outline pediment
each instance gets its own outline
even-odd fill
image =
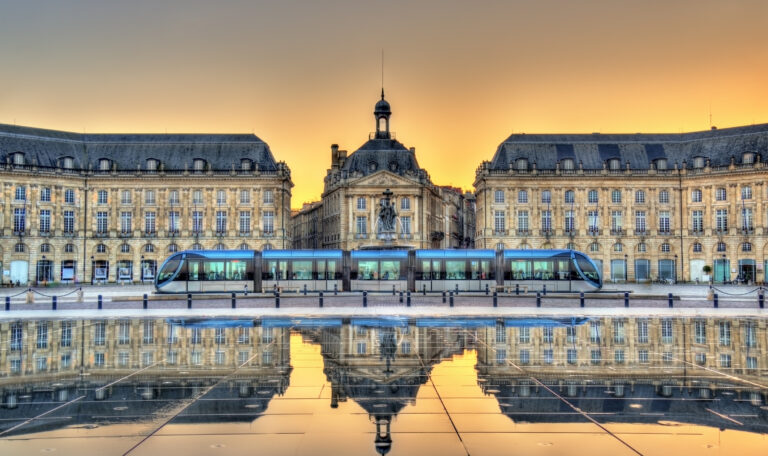
[[[412,186],[418,183],[385,170],[383,170],[364,177],[354,182],[352,185],[357,186],[370,186],[390,188],[405,186]]]

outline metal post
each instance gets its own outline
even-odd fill
[[[323,292],[321,290],[319,293],[319,307],[322,308],[324,304],[323,302],[324,300],[323,296]]]
[[[148,298],[147,294],[143,294],[143,309],[147,309],[148,307]]]
[[[455,293],[457,296],[459,292],[458,285],[459,284],[455,284]]]
[[[539,292],[537,292],[536,297],[536,305],[537,307],[541,307],[541,293]]]
[[[515,294],[518,295],[519,295],[519,284],[516,284],[515,287]]]
[[[713,302],[714,308],[718,308],[719,306],[718,299],[718,295],[716,292],[713,296]]]
[[[669,308],[673,308],[673,295],[672,293],[668,293],[668,306]]]
[[[10,311],[10,307],[11,299],[9,296],[6,296],[5,299],[5,309],[6,311]]]
[[[338,291],[338,284],[334,283],[334,296],[337,295]]]
[[[450,307],[454,307],[454,295],[452,291],[450,293],[449,301],[449,305]]]
[[[624,305],[627,309],[629,306],[629,294],[628,292],[624,292]]]
[[[190,309],[192,308],[192,296],[189,292],[187,295],[187,308]]]
[[[546,283],[545,285],[544,283],[543,288],[543,289],[542,293],[545,297],[547,293]]]
[[[409,291],[407,291],[406,303],[407,307],[410,307],[411,305],[411,292]]]
[[[52,310],[57,310],[57,296],[52,296]]]
[[[580,307],[585,307],[585,303],[584,292],[580,292]]]
[[[485,294],[488,295],[489,295],[490,289],[489,291],[489,286],[486,282],[485,287]]]
[[[403,293],[404,295],[403,291],[400,291],[399,296],[399,303],[403,303]]]
[[[234,292],[232,292],[231,295],[231,308],[236,308],[236,296]]]
[[[759,292],[758,295],[758,303],[760,309],[764,308],[764,294],[761,292]]]
[[[493,294],[493,307],[498,307],[498,295],[497,291],[494,291]]]
[[[275,308],[279,308],[280,306],[280,295],[279,291],[276,290],[275,293]]]
[[[422,293],[425,297],[426,293],[426,286],[427,285],[423,284],[422,289]]]
[[[392,295],[395,296],[396,294],[396,287],[394,284],[392,287]]]
[[[99,310],[102,310],[103,306],[103,299],[102,295],[98,295],[97,299],[98,307]]]
[[[363,307],[367,307],[367,291],[363,291]]]
[[[305,283],[303,287],[303,293],[305,297],[307,294],[307,286]]]
[[[446,293],[444,290],[442,293],[442,303],[446,303]]]

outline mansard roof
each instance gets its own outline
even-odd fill
[[[104,158],[113,161],[119,170],[135,170],[139,164],[143,170],[146,159],[157,159],[167,170],[183,170],[186,166],[192,170],[192,161],[197,158],[204,159],[215,170],[228,170],[234,165],[239,168],[242,159],[251,160],[261,171],[276,171],[277,164],[267,144],[254,135],[244,134],[85,134],[11,125],[0,124],[0,158],[4,163],[16,152],[24,153],[26,164],[35,164],[41,167],[56,167],[59,160],[65,157],[74,158],[74,169],[98,169],[98,161]]]
[[[669,168],[682,167],[684,162],[688,168],[692,167],[695,158],[702,157],[709,160],[712,167],[730,165],[732,156],[738,164],[746,152],[756,153],[764,159],[768,156],[768,124],[755,125],[676,134],[598,134],[513,134],[500,144],[490,164],[490,169],[507,170],[519,159],[527,159],[530,166],[535,163],[537,169],[555,169],[558,162],[567,158],[573,159],[576,166],[581,163],[584,169],[602,169],[606,160],[618,158],[623,169],[628,161],[632,169],[649,169],[652,162],[658,159],[666,159]]]
[[[408,172],[418,173],[421,169],[419,166],[413,151],[408,149],[402,144],[395,139],[371,139],[364,144],[347,158],[342,169],[351,173],[356,172],[366,175],[374,173],[381,170],[387,170],[396,174],[403,175]]]

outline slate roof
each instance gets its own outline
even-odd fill
[[[254,135],[244,134],[84,134],[10,125],[0,124],[0,159],[5,163],[14,152],[24,152],[26,164],[36,164],[42,167],[55,167],[58,160],[64,157],[73,157],[75,169],[98,169],[98,159],[106,158],[116,162],[118,170],[136,170],[138,163],[144,169],[147,158],[159,160],[167,170],[182,170],[187,166],[191,171],[193,158],[201,158],[207,161],[214,170],[230,170],[233,164],[240,170],[241,159],[250,159],[263,171],[276,171],[277,164],[267,144]]]
[[[709,158],[712,167],[729,165],[733,155],[737,164],[741,162],[743,152],[758,153],[764,160],[768,155],[768,124],[755,125],[677,134],[513,134],[500,144],[490,164],[490,169],[507,170],[519,158],[527,158],[531,168],[534,162],[537,169],[555,169],[557,162],[565,158],[573,158],[576,166],[581,162],[584,169],[602,169],[605,161],[611,158],[620,158],[622,170],[629,161],[631,169],[649,169],[652,161],[661,158],[667,158],[669,170],[677,163],[681,168],[684,161],[687,167],[691,169],[695,157]]]
[[[349,172],[358,172],[364,175],[369,175],[381,170],[388,170],[394,173],[402,175],[409,171],[417,173],[421,170],[416,159],[415,154],[398,141],[393,139],[371,139],[364,144],[347,158],[342,169]]]

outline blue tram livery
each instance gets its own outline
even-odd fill
[[[426,250],[364,249],[351,251],[335,250],[276,250],[256,251],[250,250],[182,251],[169,256],[161,266],[155,280],[156,291],[163,293],[248,292],[264,292],[277,289],[320,291],[389,291],[436,292],[452,290],[469,291],[482,291],[500,286],[526,286],[532,289],[541,289],[545,284],[550,291],[593,291],[602,287],[602,278],[595,263],[584,253],[571,250]]]

